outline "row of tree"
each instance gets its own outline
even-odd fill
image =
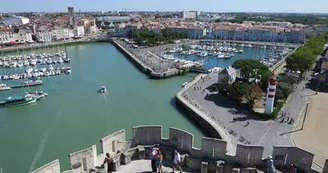
[[[186,32],[181,32],[167,29],[163,29],[158,33],[155,32],[146,28],[143,29],[137,30],[133,30],[128,33],[128,37],[134,40],[139,45],[156,45],[160,42],[168,42],[174,40],[189,38]]]
[[[323,34],[309,38],[309,40],[302,46],[292,54],[286,58],[286,61],[287,69],[294,71],[300,71],[300,76],[302,76],[305,71],[310,70],[312,66],[316,60],[318,56],[323,50],[324,45],[328,40],[328,34]]]

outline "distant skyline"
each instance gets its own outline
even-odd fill
[[[0,13],[13,12],[66,12],[68,6],[74,7],[76,11],[99,11],[120,11],[124,10],[129,11],[185,11],[192,10],[212,12],[270,12],[293,13],[328,13],[328,0],[269,0],[271,1],[263,0],[231,0],[227,1],[219,0],[165,0],[157,1],[159,0],[55,0],[51,1],[31,0],[17,0],[13,1],[2,1],[0,7]]]

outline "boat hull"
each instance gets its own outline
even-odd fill
[[[21,106],[31,104],[36,102],[37,98],[33,97],[35,98],[30,99],[32,100],[26,101],[26,100],[18,102],[10,103],[5,103],[5,106],[8,107]]]

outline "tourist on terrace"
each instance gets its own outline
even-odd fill
[[[182,173],[182,170],[180,165],[181,161],[181,157],[177,150],[175,150],[174,153],[173,168],[173,173],[174,173],[176,168],[178,170]]]
[[[157,150],[156,160],[156,164],[158,172],[158,173],[162,173],[163,172],[162,168],[163,164],[162,163],[163,159],[163,155],[161,151],[159,150]]]
[[[151,154],[151,164],[152,172],[155,173],[157,172],[156,162],[156,158],[157,152],[158,152],[156,148],[153,148]]]
[[[114,162],[112,156],[111,158],[109,153],[106,153],[106,156],[102,165],[102,168],[107,162],[107,173],[112,173],[113,171],[114,166]]]

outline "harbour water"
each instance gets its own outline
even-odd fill
[[[268,48],[262,48],[258,47],[250,48],[245,47],[244,49],[243,47],[243,53],[235,53],[234,56],[228,59],[220,59],[216,57],[218,56],[211,56],[201,57],[197,55],[182,55],[178,53],[171,54],[174,58],[191,61],[204,61],[204,68],[207,69],[211,69],[215,67],[226,67],[233,64],[234,61],[240,59],[254,59],[258,60],[265,57],[270,53],[270,49]]]
[[[99,139],[117,130],[126,129],[129,137],[131,137],[131,127],[141,125],[163,125],[164,135],[168,136],[168,127],[177,127],[192,132],[195,136],[195,145],[200,146],[200,139],[204,134],[200,129],[178,110],[175,107],[174,96],[180,89],[183,82],[192,80],[195,75],[190,74],[163,80],[151,80],[145,75],[139,72],[137,68],[112,45],[105,43],[94,43],[67,46],[67,52],[71,61],[72,73],[68,75],[64,74],[43,79],[43,86],[18,89],[14,89],[0,93],[0,101],[14,94],[23,94],[27,91],[42,90],[49,93],[48,97],[33,104],[20,107],[0,107],[0,166],[4,173],[17,172],[27,172],[53,160],[59,158],[63,169],[68,169],[68,154],[98,143]],[[24,71],[23,69],[0,69],[1,74]],[[103,85],[107,87],[109,94],[97,94],[98,89]],[[4,82],[8,84],[16,81]]]
[[[164,138],[168,136],[168,127],[176,127],[190,132],[195,135],[195,145],[200,147],[200,140],[204,133],[180,111],[176,109],[174,99],[175,95],[180,89],[182,83],[193,80],[195,74],[189,74],[162,80],[151,80],[137,69],[128,59],[109,43],[92,43],[88,44],[71,45],[67,47],[67,53],[71,61],[68,66],[72,67],[72,74],[42,78],[43,82],[42,86],[9,90],[11,91],[0,92],[0,101],[14,94],[23,94],[28,91],[42,90],[49,93],[48,97],[33,104],[20,107],[0,107],[0,166],[4,173],[15,172],[28,172],[55,159],[60,159],[62,169],[68,169],[68,154],[98,143],[99,139],[117,130],[126,129],[129,138],[131,135],[131,127],[141,125],[163,125]],[[207,68],[214,66],[224,66],[231,65],[234,60],[242,58],[254,58],[258,56],[255,49],[247,48],[244,53],[227,60],[219,60],[219,62],[211,62]],[[23,69],[14,68],[6,69],[1,68],[0,74],[25,71]],[[97,94],[98,89],[102,86],[106,86],[109,92],[105,94]],[[37,51],[49,51],[49,49],[43,49]],[[17,81],[4,82],[10,84]],[[64,50],[64,46],[57,49]]]

